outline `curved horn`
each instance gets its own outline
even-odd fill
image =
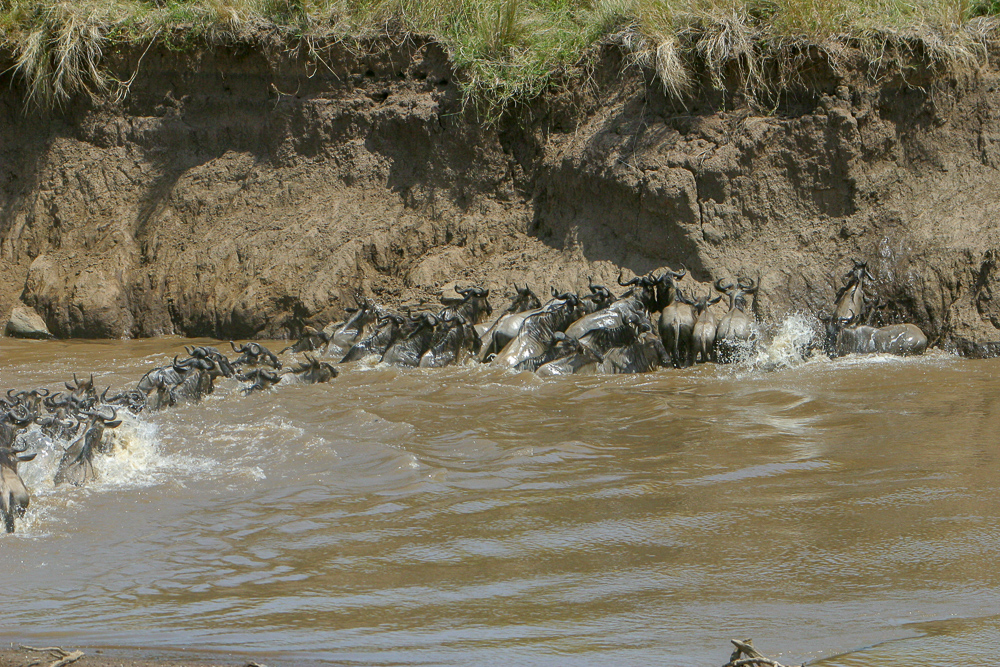
[[[734,288],[736,286],[730,281],[724,284],[723,283],[724,278],[720,278],[715,281],[714,286],[716,290],[725,293]]]
[[[23,405],[16,405],[8,413],[8,419],[13,423],[17,425],[23,426],[31,422],[32,418],[29,413],[27,407]]]

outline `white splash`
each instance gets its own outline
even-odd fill
[[[761,345],[755,357],[750,360],[750,364],[753,368],[763,370],[773,370],[792,367],[802,364],[810,357],[820,340],[821,323],[814,317],[797,313],[786,317],[779,325],[769,344]]]

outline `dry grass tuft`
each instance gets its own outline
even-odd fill
[[[807,46],[819,48],[833,60],[844,46],[860,47],[875,77],[903,70],[921,61],[943,71],[975,69],[985,61],[987,43],[995,37],[1000,13],[1000,0],[0,0],[0,37],[17,58],[16,69],[29,85],[29,103],[48,108],[64,105],[76,94],[104,94],[116,83],[101,68],[102,53],[110,46],[124,43],[147,44],[153,39],[169,39],[175,48],[199,48],[219,42],[250,41],[263,30],[282,32],[290,43],[302,38],[308,46],[330,38],[348,41],[380,35],[423,34],[438,40],[448,49],[468,101],[490,119],[495,119],[513,105],[539,94],[558,73],[577,64],[589,48],[605,39],[617,42],[630,54],[630,61],[653,72],[669,95],[682,100],[695,89],[694,71],[707,71],[710,86],[738,86],[749,101],[770,99],[793,80]]]

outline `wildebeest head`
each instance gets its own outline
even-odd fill
[[[589,314],[603,309],[610,305],[615,299],[615,297],[608,288],[602,285],[593,284],[592,277],[588,277],[588,286],[590,293],[580,299],[585,305],[585,309]]]
[[[726,280],[722,278],[717,279],[715,283],[715,289],[729,297],[729,310],[739,309],[744,312],[747,306],[746,295],[756,293],[758,289],[758,285],[753,279],[742,277],[737,279],[736,284],[731,280]]]
[[[538,298],[526,283],[523,288],[519,287],[514,283],[515,294],[510,305],[504,313],[518,313],[542,307]]]
[[[656,289],[658,279],[648,275],[637,276],[625,282],[622,282],[622,275],[620,271],[617,281],[620,286],[625,286],[631,288],[621,299],[631,298],[644,308],[651,311],[656,310],[658,301]]]
[[[680,288],[678,284],[687,274],[687,269],[683,265],[679,271],[675,271],[666,266],[662,273],[656,277],[656,294],[657,308],[661,309],[671,304],[678,296],[681,292]]]
[[[711,306],[719,302],[723,298],[721,294],[713,298],[710,292],[707,295],[697,297],[693,300],[685,298],[684,301],[695,308],[696,314],[700,315],[706,311]]]
[[[864,261],[855,259],[853,268],[846,273],[843,279],[844,285],[848,286],[854,283],[860,283],[865,280],[874,282],[875,278],[869,271],[867,267],[867,261]]]

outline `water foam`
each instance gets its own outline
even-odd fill
[[[783,318],[770,342],[760,346],[755,356],[749,360],[749,366],[761,370],[774,370],[798,366],[810,358],[820,340],[821,323],[815,317],[796,313]]]

